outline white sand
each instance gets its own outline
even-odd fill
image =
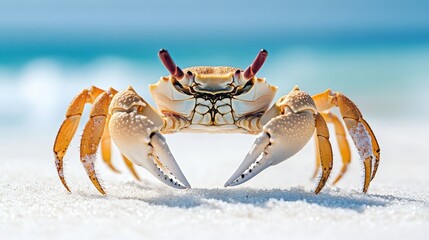
[[[160,183],[142,169],[138,170],[144,181],[139,183],[133,180],[117,155],[114,162],[125,174],[119,175],[111,173],[98,158],[95,166],[109,195],[102,197],[92,185],[78,159],[78,142],[74,141],[67,156],[65,175],[73,193],[67,194],[59,181],[55,168],[55,162],[50,151],[53,139],[25,139],[26,147],[10,140],[1,142],[3,155],[0,159],[0,239],[162,239],[242,239],[246,238],[273,239],[381,239],[425,239],[429,233],[429,176],[428,145],[425,141],[429,127],[415,122],[414,127],[395,123],[369,121],[377,135],[381,146],[382,161],[377,175],[366,195],[360,193],[362,179],[361,166],[357,152],[353,150],[353,161],[345,178],[335,187],[328,184],[318,196],[311,193],[317,182],[309,181],[314,165],[312,142],[298,154],[284,163],[268,169],[250,181],[238,187],[224,189],[223,184],[238,166],[253,142],[254,137],[242,135],[205,135],[183,134],[166,136],[171,149],[193,189],[187,190],[175,190]],[[333,175],[337,173],[341,164],[337,147],[334,141],[335,161]]]

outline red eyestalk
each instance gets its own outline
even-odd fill
[[[184,74],[182,70],[175,64],[167,50],[163,49],[162,48],[159,52],[159,57],[164,66],[165,66],[172,76],[179,80],[183,78]]]
[[[260,70],[266,59],[268,55],[268,52],[264,49],[262,49],[258,54],[251,65],[244,71],[243,76],[246,80],[249,80],[254,77],[259,70]]]

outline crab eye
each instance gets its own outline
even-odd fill
[[[238,85],[243,85],[247,83],[248,81],[247,82],[244,78],[243,80],[242,74],[242,70],[238,69],[237,69],[233,75],[234,82]]]
[[[239,69],[237,69],[234,74],[234,79],[238,79],[239,78],[241,74],[241,70]]]
[[[189,86],[193,84],[194,80],[194,74],[190,71],[188,70],[182,79],[178,80],[182,85]]]

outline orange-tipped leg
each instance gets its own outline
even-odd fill
[[[311,179],[315,179],[317,176],[320,169],[320,163],[321,165],[320,158],[320,152],[318,151],[319,147],[318,146],[318,141],[317,134],[315,131],[314,135],[315,147],[315,158],[316,160],[315,165],[315,169],[313,174],[311,178]]]
[[[362,115],[354,103],[344,95],[337,93],[336,95],[338,107],[339,107],[345,123],[356,147],[358,150],[361,159],[363,159],[365,168],[365,177],[363,189],[363,192],[366,193],[368,189],[372,176],[376,174],[372,171],[372,165],[379,162],[379,149],[377,141],[373,135],[372,131],[368,131],[369,127],[366,122],[363,118]],[[375,144],[373,147],[373,141]]]
[[[329,133],[327,125],[324,119],[321,114],[317,114],[316,119],[316,135],[318,158],[320,159],[320,163],[322,168],[322,174],[317,187],[315,191],[316,194],[320,192],[320,191],[326,183],[329,177],[333,164],[333,158],[331,145],[329,141]]]
[[[75,97],[69,106],[66,114],[66,118],[63,122],[57,134],[54,145],[53,150],[55,157],[55,162],[58,174],[60,179],[66,190],[70,192],[70,190],[66,182],[64,177],[63,164],[63,159],[66,153],[68,147],[72,139],[75,134],[80,121],[81,116],[84,108],[85,103],[92,103],[97,96],[102,93],[102,90],[95,87],[93,87],[89,90],[85,89]]]
[[[95,100],[92,108],[90,114],[90,118],[85,127],[83,133],[81,140],[80,153],[80,159],[90,179],[94,185],[100,193],[105,194],[105,192],[102,187],[97,177],[95,172],[94,165],[96,158],[96,153],[106,124],[106,120],[108,112],[108,108],[111,100],[111,96],[106,92],[104,92]]]
[[[341,93],[333,92],[328,89],[327,91],[313,96],[313,99],[317,105],[318,111],[325,111],[335,106],[339,108],[349,133],[353,140],[353,141],[364,164],[365,174],[363,192],[366,193],[369,187],[370,181],[374,178],[379,164],[380,156],[380,149],[374,134],[357,107],[352,101]]]
[[[342,158],[342,162],[343,164],[341,168],[340,172],[334,180],[332,184],[336,184],[343,176],[346,172],[349,164],[351,161],[351,153],[349,145],[346,137],[346,133],[344,127],[340,121],[337,116],[332,113],[328,112],[330,113],[322,113],[322,115],[327,122],[329,123],[333,123],[335,130],[336,137],[340,152]]]
[[[375,160],[374,165],[372,170],[371,181],[373,180],[378,169],[380,157],[380,148],[377,141],[375,136],[372,130],[368,124],[364,119],[361,119],[361,123],[365,126],[366,130],[370,136],[371,138],[372,147],[372,151],[375,157]]]
[[[120,173],[120,172],[117,168],[113,166],[111,156],[111,138],[109,128],[108,126],[109,122],[109,117],[107,117],[106,122],[106,126],[105,126],[101,141],[101,148],[102,158],[103,160],[106,164],[113,172]]]
[[[121,153],[124,162],[129,170],[137,181],[141,181],[141,180],[137,172],[134,167],[133,163],[122,154]]]

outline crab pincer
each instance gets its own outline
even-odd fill
[[[137,94],[133,88],[129,87],[128,89],[117,94],[112,100],[109,110],[111,116],[110,121],[110,133],[113,140],[124,156],[135,164],[143,167],[162,182],[172,187],[182,189],[191,187],[177,164],[166,143],[165,139],[159,132],[163,125],[163,120],[154,109]]]
[[[265,169],[271,166],[276,165],[291,157],[303,148],[312,136],[315,129],[317,134],[317,139],[322,160],[323,172],[319,183],[315,191],[316,194],[323,188],[329,176],[332,166],[332,153],[331,146],[329,142],[329,135],[326,124],[321,115],[317,113],[314,103],[310,96],[295,87],[287,96],[280,98],[270,111],[267,112],[268,121],[264,124],[262,132],[257,138],[251,149],[241,164],[238,168],[225,184],[225,187],[230,186],[236,186],[249,180]],[[266,120],[262,117],[262,123]]]

